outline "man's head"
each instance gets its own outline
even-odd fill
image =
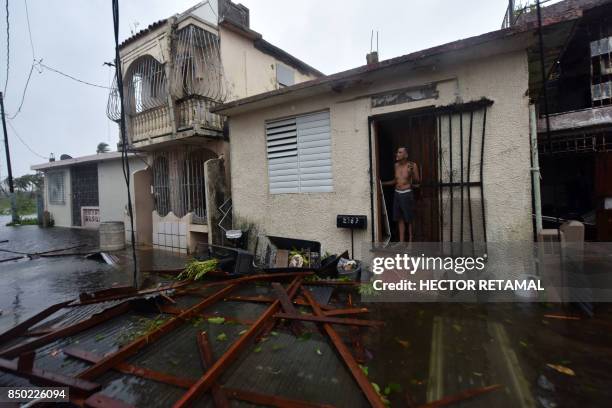
[[[395,162],[403,161],[408,159],[408,151],[406,147],[399,147],[397,150],[395,160],[397,161]]]

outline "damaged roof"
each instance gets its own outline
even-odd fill
[[[365,75],[403,64],[416,62],[428,58],[466,49],[494,41],[509,39],[521,34],[531,32],[537,29],[538,25],[537,18],[533,19],[533,12],[524,16],[515,26],[486,33],[480,35],[458,40],[401,56],[362,66],[294,85],[236,100],[220,105],[211,111],[229,116],[235,113],[238,107],[242,111],[254,109],[259,101],[274,99],[283,95],[302,93],[306,96],[320,88],[327,89],[344,88],[348,81],[361,78]],[[543,26],[551,26],[580,19],[584,11],[612,2],[612,0],[567,0],[548,7],[543,8]],[[569,28],[566,33],[569,35]]]

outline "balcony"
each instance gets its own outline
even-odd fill
[[[222,137],[224,118],[217,114],[211,113],[210,109],[217,104],[213,101],[203,98],[193,97],[176,102],[176,132],[174,132],[169,107],[165,105],[149,109],[139,113],[129,115],[128,122],[128,134],[130,138],[130,144],[137,148],[172,140],[177,140],[193,136]]]

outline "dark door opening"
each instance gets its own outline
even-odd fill
[[[81,213],[81,208],[90,206],[95,207],[99,206],[98,185],[98,173],[97,164],[91,164],[87,165],[80,165],[71,167],[71,185],[72,207],[72,222],[73,226],[82,226]]]
[[[439,241],[438,185],[438,144],[436,118],[434,114],[417,115],[402,116],[379,120],[375,121],[376,131],[376,173],[382,181],[393,180],[394,174],[395,151],[400,147],[406,147],[409,155],[409,160],[416,163],[419,168],[421,176],[421,184],[414,189],[415,201],[415,218],[413,222],[413,242],[434,242]],[[383,188],[384,200],[379,187],[377,195],[378,207],[381,211],[383,200],[386,205],[386,214],[382,211],[377,214],[375,220],[378,224],[378,235],[377,240],[382,241],[385,228],[385,218],[388,213],[391,237],[391,241],[398,241],[397,223],[392,221],[394,188],[390,187]]]

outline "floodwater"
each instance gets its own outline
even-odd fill
[[[10,216],[0,216],[0,241],[9,240],[0,244],[0,261],[11,258],[21,258],[14,260],[0,263],[0,332],[5,330],[53,304],[76,298],[80,292],[90,292],[114,286],[131,285],[133,281],[133,266],[130,250],[112,252],[118,259],[118,264],[112,265],[87,259],[83,255],[71,256],[35,257],[30,258],[20,253],[37,253],[79,246],[65,251],[53,252],[54,256],[64,253],[77,253],[82,254],[96,251],[98,247],[98,233],[92,230],[54,227],[45,229],[37,226],[6,227],[6,223],[10,221]],[[160,251],[147,250],[138,252],[139,264],[142,270],[163,269],[174,269],[183,266],[186,258]],[[141,288],[154,285],[159,277],[155,274],[140,277]]]
[[[594,318],[581,317],[572,310],[564,310],[558,305],[528,303],[460,304],[405,303],[381,304],[363,304],[371,309],[369,317],[386,321],[385,327],[378,331],[365,331],[365,345],[371,360],[366,363],[371,381],[376,382],[382,390],[389,387],[391,406],[414,406],[456,395],[467,390],[499,385],[499,389],[463,402],[457,406],[482,407],[600,407],[609,406],[612,393],[612,309],[609,304],[596,304]],[[571,316],[579,317],[576,321],[545,316]]]
[[[558,304],[524,303],[465,304],[455,303],[362,303],[371,310],[367,318],[385,321],[385,326],[379,330],[361,329],[366,360],[363,364],[370,380],[378,385],[393,407],[415,406],[488,386],[499,386],[496,390],[453,405],[467,407],[610,407],[612,392],[612,305],[603,303],[594,304],[594,317],[584,317],[570,307],[564,308]],[[0,333],[54,303],[75,298],[81,292],[132,283],[132,264],[128,250],[115,253],[119,260],[118,265],[112,266],[78,256],[24,259],[0,263]],[[0,243],[0,250],[33,253],[83,245],[69,251],[90,252],[98,247],[96,231],[58,228],[43,229],[35,226],[5,227],[8,217],[0,217],[0,241],[8,239],[7,243]],[[142,269],[173,269],[184,265],[185,258],[158,251],[139,251],[139,262]],[[145,275],[144,287],[156,284],[156,275]],[[21,255],[0,251],[0,260]]]

